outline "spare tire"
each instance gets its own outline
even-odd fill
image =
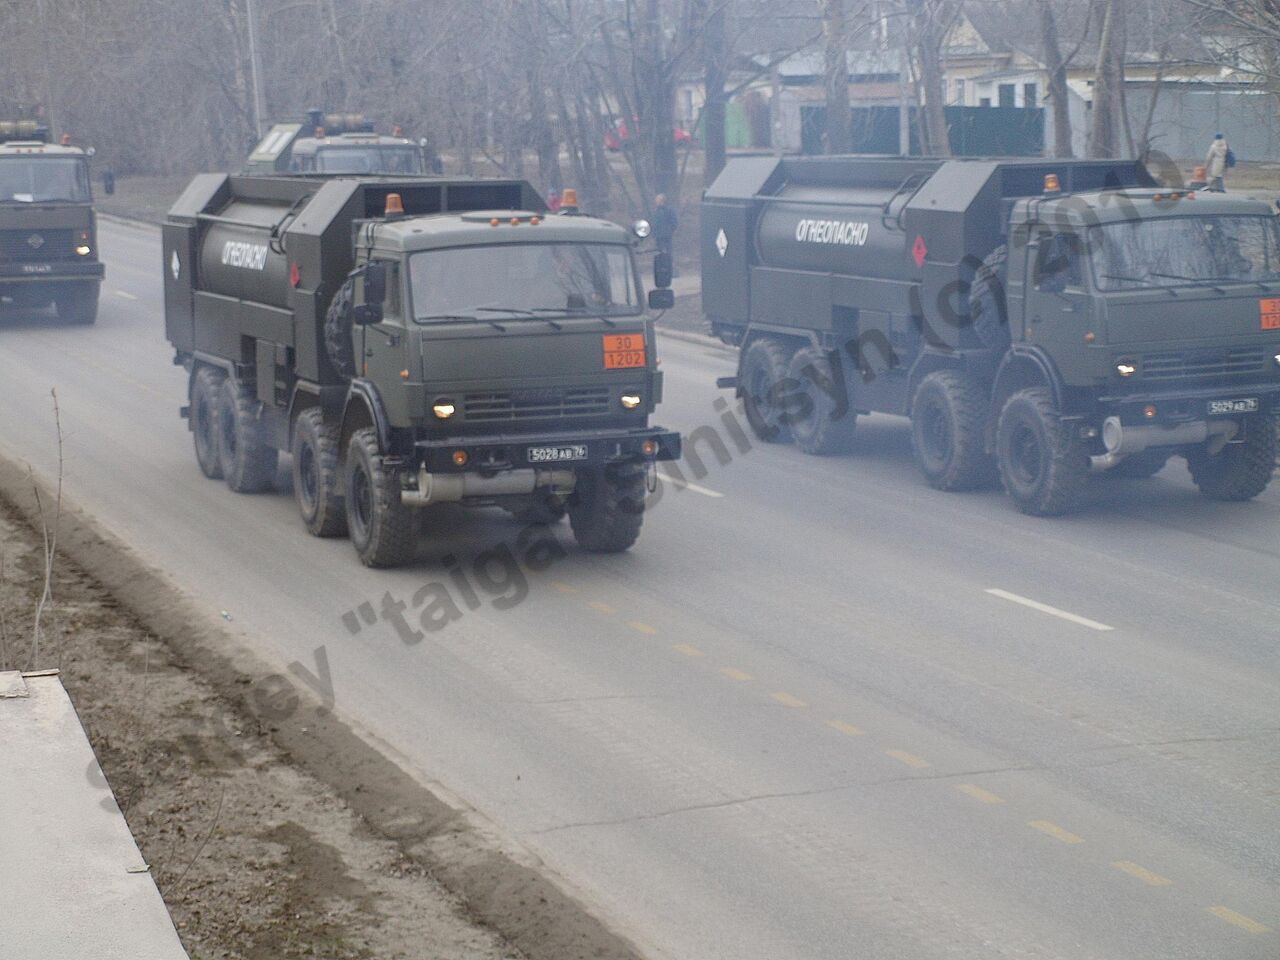
[[[351,378],[356,376],[356,367],[353,340],[352,307],[354,285],[352,280],[348,279],[342,285],[334,296],[326,313],[324,329],[324,338],[326,354],[333,367],[344,377]]]
[[[1008,350],[1011,341],[1006,296],[1006,285],[1008,250],[1003,244],[994,249],[977,269],[969,294],[969,307],[970,319],[974,332],[983,345],[994,352],[997,357],[1002,356]]]

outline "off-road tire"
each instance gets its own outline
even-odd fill
[[[1120,479],[1148,479],[1155,476],[1165,467],[1172,455],[1169,451],[1145,451],[1128,457],[1102,475],[1110,476]]]
[[[564,519],[568,511],[568,507],[564,498],[544,490],[536,492],[528,497],[523,497],[503,504],[503,509],[521,523],[552,525]]]
[[[342,491],[339,458],[339,429],[325,422],[321,409],[315,407],[302,411],[295,422],[292,444],[292,479],[295,498],[305,525],[310,533],[319,537],[339,537],[347,534],[347,519]]]
[[[780,341],[766,336],[752,341],[743,355],[740,381],[746,416],[753,432],[760,441],[771,443],[788,443],[791,439],[791,432],[784,420],[784,412],[774,401],[775,393],[786,378],[791,350]]]
[[[353,377],[357,375],[353,339],[352,309],[354,288],[352,280],[346,280],[334,296],[326,313],[324,328],[324,339],[326,354],[334,368],[344,377]]]
[[[976,336],[986,348],[999,358],[1007,351],[1011,343],[1006,294],[1006,285],[1008,250],[1006,245],[1000,245],[989,254],[977,270],[969,292],[969,305],[970,323]]]
[[[1053,516],[1067,513],[1078,506],[1088,481],[1090,466],[1086,450],[1070,426],[1061,422],[1048,388],[1037,387],[1017,391],[1005,404],[1000,415],[996,433],[997,459],[1004,488],[1022,512],[1037,516]]]
[[[90,325],[96,322],[99,300],[99,284],[95,282],[78,282],[62,285],[55,294],[54,301],[59,319],[68,323]]]
[[[218,415],[220,396],[225,376],[221,371],[211,367],[201,367],[193,376],[191,385],[189,418],[197,462],[206,477],[216,480],[224,478],[220,456]]]
[[[634,464],[614,464],[579,470],[574,491],[568,501],[568,514],[575,539],[582,548],[590,552],[613,553],[624,551],[634,544],[639,535],[643,519],[645,491],[645,474],[643,466]]]
[[[1201,448],[1187,453],[1187,464],[1193,480],[1204,495],[1212,499],[1226,501],[1245,501],[1256,497],[1268,487],[1276,468],[1277,450],[1277,420],[1263,415],[1248,417],[1245,425],[1246,439],[1240,443],[1229,443],[1217,455],[1210,455]]]
[[[403,565],[415,559],[417,541],[417,525],[413,509],[402,504],[402,488],[399,468],[387,464],[380,452],[376,430],[371,426],[354,431],[347,448],[344,486],[348,532],[361,562],[368,567],[383,568]]]
[[[219,457],[222,474],[229,488],[238,493],[256,493],[273,489],[278,463],[278,451],[268,443],[266,425],[260,418],[261,405],[246,386],[229,377],[223,382],[219,396],[218,418],[219,434]]]
[[[846,379],[833,376],[829,356],[808,346],[796,351],[788,366],[787,376],[798,383],[797,392],[807,396],[803,409],[784,416],[795,443],[805,454],[828,455],[848,452],[852,447],[856,426],[857,413],[851,408]],[[843,393],[843,398],[833,398],[829,391]],[[824,382],[828,385],[827,391],[820,386]]]
[[[999,477],[994,458],[985,451],[985,428],[989,404],[985,393],[972,377],[955,371],[937,371],[925,377],[917,387],[912,405],[912,448],[917,465],[930,485],[939,490],[952,491],[968,490],[991,484]]]

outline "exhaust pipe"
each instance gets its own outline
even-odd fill
[[[572,491],[576,481],[575,472],[567,470],[542,470],[526,469],[505,471],[492,476],[486,476],[476,473],[431,474],[423,466],[417,474],[417,490],[402,490],[402,503],[409,506],[421,506],[449,502],[459,502],[465,499],[528,495],[539,489],[547,489],[559,495],[566,495]]]
[[[1102,438],[1107,453],[1090,457],[1094,471],[1104,471],[1117,465],[1125,459],[1154,447],[1176,447],[1210,443],[1210,453],[1219,452],[1240,430],[1239,424],[1234,421],[1192,421],[1167,425],[1145,424],[1124,426],[1118,417],[1112,416],[1103,421]]]

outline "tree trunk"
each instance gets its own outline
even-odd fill
[[[950,157],[951,149],[945,115],[944,77],[941,61],[941,50],[949,24],[946,20],[948,11],[946,0],[916,0],[916,43],[919,68],[919,96],[921,101],[919,109],[921,132],[921,150],[926,155]]]
[[[825,66],[826,127],[825,132],[825,152],[829,154],[843,154],[851,151],[851,112],[849,95],[848,44],[845,19],[844,0],[821,0],[822,8]]]
[[[1093,108],[1089,148],[1090,156],[1100,158],[1116,157],[1118,151],[1119,91],[1123,69],[1119,62],[1123,56],[1118,43],[1119,37],[1117,7],[1118,0],[1105,0],[1105,8],[1093,89]]]
[[[1073,135],[1070,116],[1070,95],[1067,80],[1067,66],[1062,57],[1051,0],[1039,0],[1039,12],[1044,60],[1049,79],[1049,93],[1053,118],[1055,156],[1071,159],[1074,155],[1072,141]]]
[[[704,185],[709,186],[723,169],[726,161],[726,97],[725,86],[727,77],[728,55],[725,22],[727,0],[706,0],[710,5],[703,22],[704,76],[704,105],[702,113],[702,128],[704,152]]]

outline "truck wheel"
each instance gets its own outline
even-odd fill
[[[613,464],[601,468],[585,469],[578,472],[575,489],[568,502],[568,513],[575,539],[582,548],[591,552],[612,553],[624,551],[635,543],[642,526],[645,490],[644,467],[632,464]]]
[[[952,371],[937,371],[925,377],[917,389],[912,404],[912,446],[916,462],[929,484],[939,490],[952,491],[972,489],[992,482],[997,476],[994,461],[984,450],[984,431],[988,405],[983,391],[971,377]]]
[[[799,384],[798,390],[808,398],[803,410],[788,417],[791,433],[796,445],[807,454],[824,455],[848,452],[852,445],[856,426],[856,412],[849,407],[850,400],[844,381],[834,379],[829,361],[825,354],[808,346],[797,351],[788,365],[787,376]],[[846,392],[842,403],[832,397],[829,391],[840,390]]]
[[[1067,513],[1079,503],[1089,476],[1089,461],[1085,450],[1071,429],[1061,422],[1048,388],[1028,388],[1015,393],[1006,403],[1000,415],[997,431],[997,458],[1004,487],[1020,509],[1029,515],[1050,516]]]
[[[318,537],[334,537],[347,535],[347,525],[344,499],[341,491],[338,456],[339,438],[337,429],[325,423],[322,411],[314,407],[301,412],[295,424],[292,446],[292,476],[294,493],[304,522],[309,532]]]
[[[787,443],[791,438],[791,431],[783,419],[783,410],[777,402],[781,386],[786,378],[790,353],[787,347],[775,339],[765,337],[754,340],[747,349],[742,361],[742,381],[745,412],[753,432],[762,442]]]
[[[1254,416],[1246,419],[1246,439],[1240,443],[1228,443],[1217,455],[1210,455],[1201,448],[1187,453],[1186,459],[1193,480],[1204,495],[1213,499],[1227,501],[1244,501],[1254,498],[1266,489],[1276,468],[1277,446],[1277,424],[1274,418],[1263,416]]]
[[[97,283],[71,283],[60,288],[55,295],[56,310],[59,319],[71,323],[88,325],[95,323],[98,310],[99,291]]]
[[[401,495],[400,468],[388,465],[380,454],[376,430],[367,426],[352,434],[347,451],[345,481],[346,514],[350,537],[362,563],[370,567],[382,568],[402,565],[414,559],[416,547],[416,524],[412,509],[403,505]]]
[[[218,411],[220,394],[225,376],[219,371],[210,367],[201,367],[194,376],[191,389],[190,423],[193,435],[196,458],[204,475],[211,479],[222,479],[223,475],[219,447]]]
[[[325,317],[324,331],[325,347],[328,358],[337,371],[345,377],[355,377],[356,368],[352,335],[352,318],[353,282],[347,279],[338,290],[330,304]]]
[[[267,443],[265,426],[259,418],[260,406],[247,387],[228,377],[223,383],[220,391],[217,420],[219,431],[219,458],[222,473],[230,489],[238,493],[256,493],[271,489],[274,483],[278,461],[278,452]]]
[[[1113,476],[1119,479],[1147,479],[1153,477],[1163,469],[1171,457],[1171,453],[1163,451],[1146,451],[1127,457],[1102,476]]]
[[[1005,290],[1008,252],[1007,245],[1000,245],[991,252],[977,270],[969,294],[970,321],[975,333],[982,344],[998,356],[1003,356],[1011,342]]]

